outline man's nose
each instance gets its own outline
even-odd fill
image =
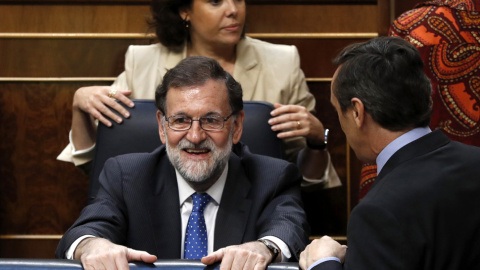
[[[192,124],[191,128],[188,131],[187,135],[187,139],[191,142],[196,144],[201,142],[206,139],[206,131],[201,128],[200,123],[199,121],[193,121]]]

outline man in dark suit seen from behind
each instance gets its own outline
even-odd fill
[[[300,191],[301,176],[295,165],[285,161],[250,153],[247,147],[240,143],[244,117],[241,86],[215,60],[203,57],[191,57],[183,60],[174,68],[168,71],[156,92],[157,117],[160,137],[164,144],[151,153],[128,154],[108,159],[99,178],[100,188],[95,200],[84,208],[79,218],[64,235],[57,248],[56,257],[81,260],[84,269],[126,269],[129,261],[153,262],[157,259],[199,259],[208,265],[221,260],[221,269],[265,269],[270,262],[297,261],[308,240],[308,226],[302,206]]]
[[[428,127],[432,110],[431,83],[423,71],[423,63],[419,53],[414,46],[400,38],[383,37],[350,46],[343,50],[334,62],[339,65],[334,76],[331,89],[331,102],[337,111],[340,123],[349,143],[359,159],[368,162],[376,161],[378,177],[367,194],[352,211],[347,228],[347,239],[348,249],[327,236],[314,241],[301,253],[300,265],[302,269],[408,270],[471,269],[480,269],[480,215],[476,212],[480,207],[480,148],[452,141],[439,130],[431,131]]]

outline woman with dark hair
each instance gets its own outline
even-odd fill
[[[124,120],[118,114],[128,119],[129,113],[112,98],[114,98],[130,107],[134,106],[132,99],[154,99],[154,92],[167,70],[172,68],[184,58],[196,55],[213,58],[243,86],[243,100],[267,101],[275,105],[270,122],[274,131],[278,131],[278,137],[284,140],[287,159],[298,164],[304,176],[304,186],[321,183],[326,187],[333,187],[341,184],[339,179],[330,161],[330,157],[325,148],[325,130],[321,122],[312,114],[315,106],[315,99],[308,89],[300,64],[298,52],[295,46],[276,45],[244,36],[246,6],[244,0],[154,0],[151,7],[152,17],[150,24],[155,30],[160,43],[146,46],[130,46],[126,54],[125,70],[116,80],[112,86],[96,86],[79,88],[75,93],[73,103],[72,129],[70,135],[70,143],[57,159],[75,163],[76,166],[88,163],[92,159],[96,135],[96,119],[110,127],[115,122],[120,123]]]

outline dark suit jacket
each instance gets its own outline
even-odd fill
[[[181,255],[181,222],[178,190],[175,171],[168,159],[165,147],[161,146],[151,153],[128,154],[109,159],[106,163],[103,171],[100,176],[100,188],[96,200],[84,208],[79,218],[63,236],[57,248],[56,258],[64,258],[65,252],[78,237],[89,234],[109,239],[113,242],[157,255],[159,259],[179,259]],[[252,241],[267,235],[276,236],[285,242],[292,253],[292,259],[298,259],[308,240],[308,226],[302,204],[300,193],[300,184],[301,176],[294,165],[283,160],[251,154],[246,146],[236,145],[229,161],[229,169],[225,186],[217,215],[214,236],[214,250],[227,246]]]
[[[451,141],[440,131],[435,131],[403,147],[388,160],[371,189],[351,214],[347,231],[348,247],[344,266],[334,261],[318,265],[314,270],[325,269],[385,270],[400,269],[404,270],[429,269],[480,269],[480,173],[480,148],[474,147]]]

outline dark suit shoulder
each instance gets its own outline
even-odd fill
[[[149,153],[132,153],[121,155],[108,159],[105,164],[104,169],[107,171],[112,169],[121,171],[123,176],[129,176],[129,175],[137,177],[150,173],[152,173],[157,169],[159,162],[161,162],[162,158],[166,158],[166,153],[165,146],[163,145],[153,151]]]

